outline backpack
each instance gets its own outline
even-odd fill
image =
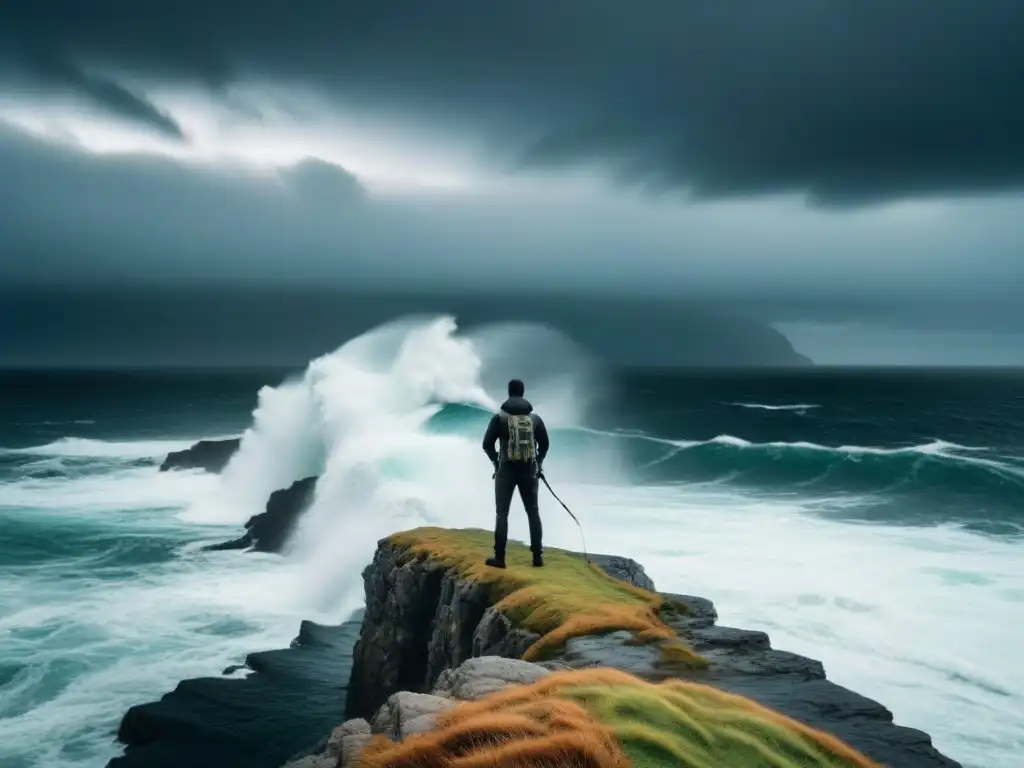
[[[533,420],[530,415],[507,415],[508,432],[507,456],[509,461],[520,463],[536,461],[536,447]]]

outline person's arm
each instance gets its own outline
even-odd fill
[[[549,449],[549,437],[543,419],[537,414],[534,429],[534,433],[538,448],[537,459],[538,463],[542,464]]]
[[[483,449],[492,463],[497,467],[499,455],[495,447],[495,443],[499,437],[499,431],[500,427],[498,414],[495,414],[490,421],[485,433],[482,444]]]

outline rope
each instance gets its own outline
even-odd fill
[[[572,518],[576,523],[579,529],[583,543],[583,552],[585,560],[589,565],[590,562],[586,545],[585,537],[582,526],[577,518],[567,506],[555,493],[548,482],[543,472],[539,477],[555,499]]]

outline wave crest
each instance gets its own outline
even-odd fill
[[[696,441],[652,439],[662,447],[659,455],[639,465],[640,472],[655,479],[677,482],[728,482],[774,491],[816,491],[845,494],[924,493],[932,497],[958,493],[989,494],[991,499],[1008,503],[1018,498],[1024,486],[1024,466],[994,455],[987,448],[961,445],[941,440],[909,446],[884,447],[852,445],[832,446],[800,441],[790,442],[778,441],[758,443],[731,435],[720,435],[708,440]]]
[[[0,449],[0,455],[54,457],[98,458],[121,459],[161,458],[171,451],[181,450],[190,446],[191,441],[167,440],[131,441],[111,441],[74,437],[64,437],[44,445],[11,449]]]
[[[517,351],[551,347],[551,331],[538,328],[532,345],[529,326],[500,327],[461,336],[452,316],[394,321],[348,342],[335,351],[311,362],[301,377],[261,391],[251,427],[243,435],[240,448],[220,476],[216,491],[184,512],[183,519],[204,524],[241,523],[262,509],[270,493],[305,477],[318,476],[313,501],[291,541],[288,556],[306,567],[306,585],[324,609],[340,602],[358,585],[360,569],[379,538],[400,529],[426,524],[478,525],[494,504],[490,468],[481,449],[475,421],[497,408],[510,374],[519,370]],[[572,423],[575,413],[560,412],[557,404],[580,402],[574,376],[581,366],[563,343],[542,380],[538,371],[524,373],[531,399],[552,423]],[[577,456],[561,455],[558,463],[580,461],[592,474],[595,464]]]
[[[729,404],[740,408],[774,411],[783,411],[804,412],[808,410],[821,408],[820,404],[802,404],[804,403],[776,405],[756,403],[735,402]]]

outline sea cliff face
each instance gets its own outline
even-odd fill
[[[892,714],[884,706],[827,680],[821,662],[773,648],[764,632],[717,626],[717,612],[709,600],[687,595],[663,595],[682,609],[666,616],[666,623],[708,662],[703,669],[667,667],[654,646],[631,643],[628,631],[572,637],[553,657],[537,665],[517,660],[514,670],[495,673],[495,658],[518,659],[538,637],[497,608],[485,585],[460,576],[456,570],[428,557],[410,558],[404,548],[384,539],[364,573],[366,612],[355,649],[346,705],[347,729],[336,734],[334,753],[306,758],[310,766],[339,765],[342,761],[341,741],[348,739],[349,746],[366,743],[370,733],[390,733],[392,739],[404,735],[395,723],[420,717],[425,709],[440,711],[444,707],[434,700],[409,698],[413,694],[432,694],[450,698],[454,678],[465,699],[494,690],[495,685],[530,681],[553,670],[613,668],[652,682],[673,678],[702,683],[742,696],[838,738],[888,768],[956,768],[960,765],[937,751],[926,733],[894,724]],[[639,564],[624,558],[602,556],[591,558],[608,574],[649,590],[654,587]],[[515,679],[497,683],[494,679],[511,676]],[[410,717],[414,703],[420,710]]]
[[[540,635],[518,626],[495,606],[486,585],[460,579],[453,570],[428,559],[408,561],[403,549],[385,540],[380,543],[371,564],[364,571],[366,606],[361,633],[353,654],[353,669],[349,684],[346,706],[347,717],[370,717],[397,691],[429,691],[443,674],[473,657],[494,656],[519,659]],[[645,589],[654,587],[639,564],[626,558],[598,555],[590,559],[614,577]]]

